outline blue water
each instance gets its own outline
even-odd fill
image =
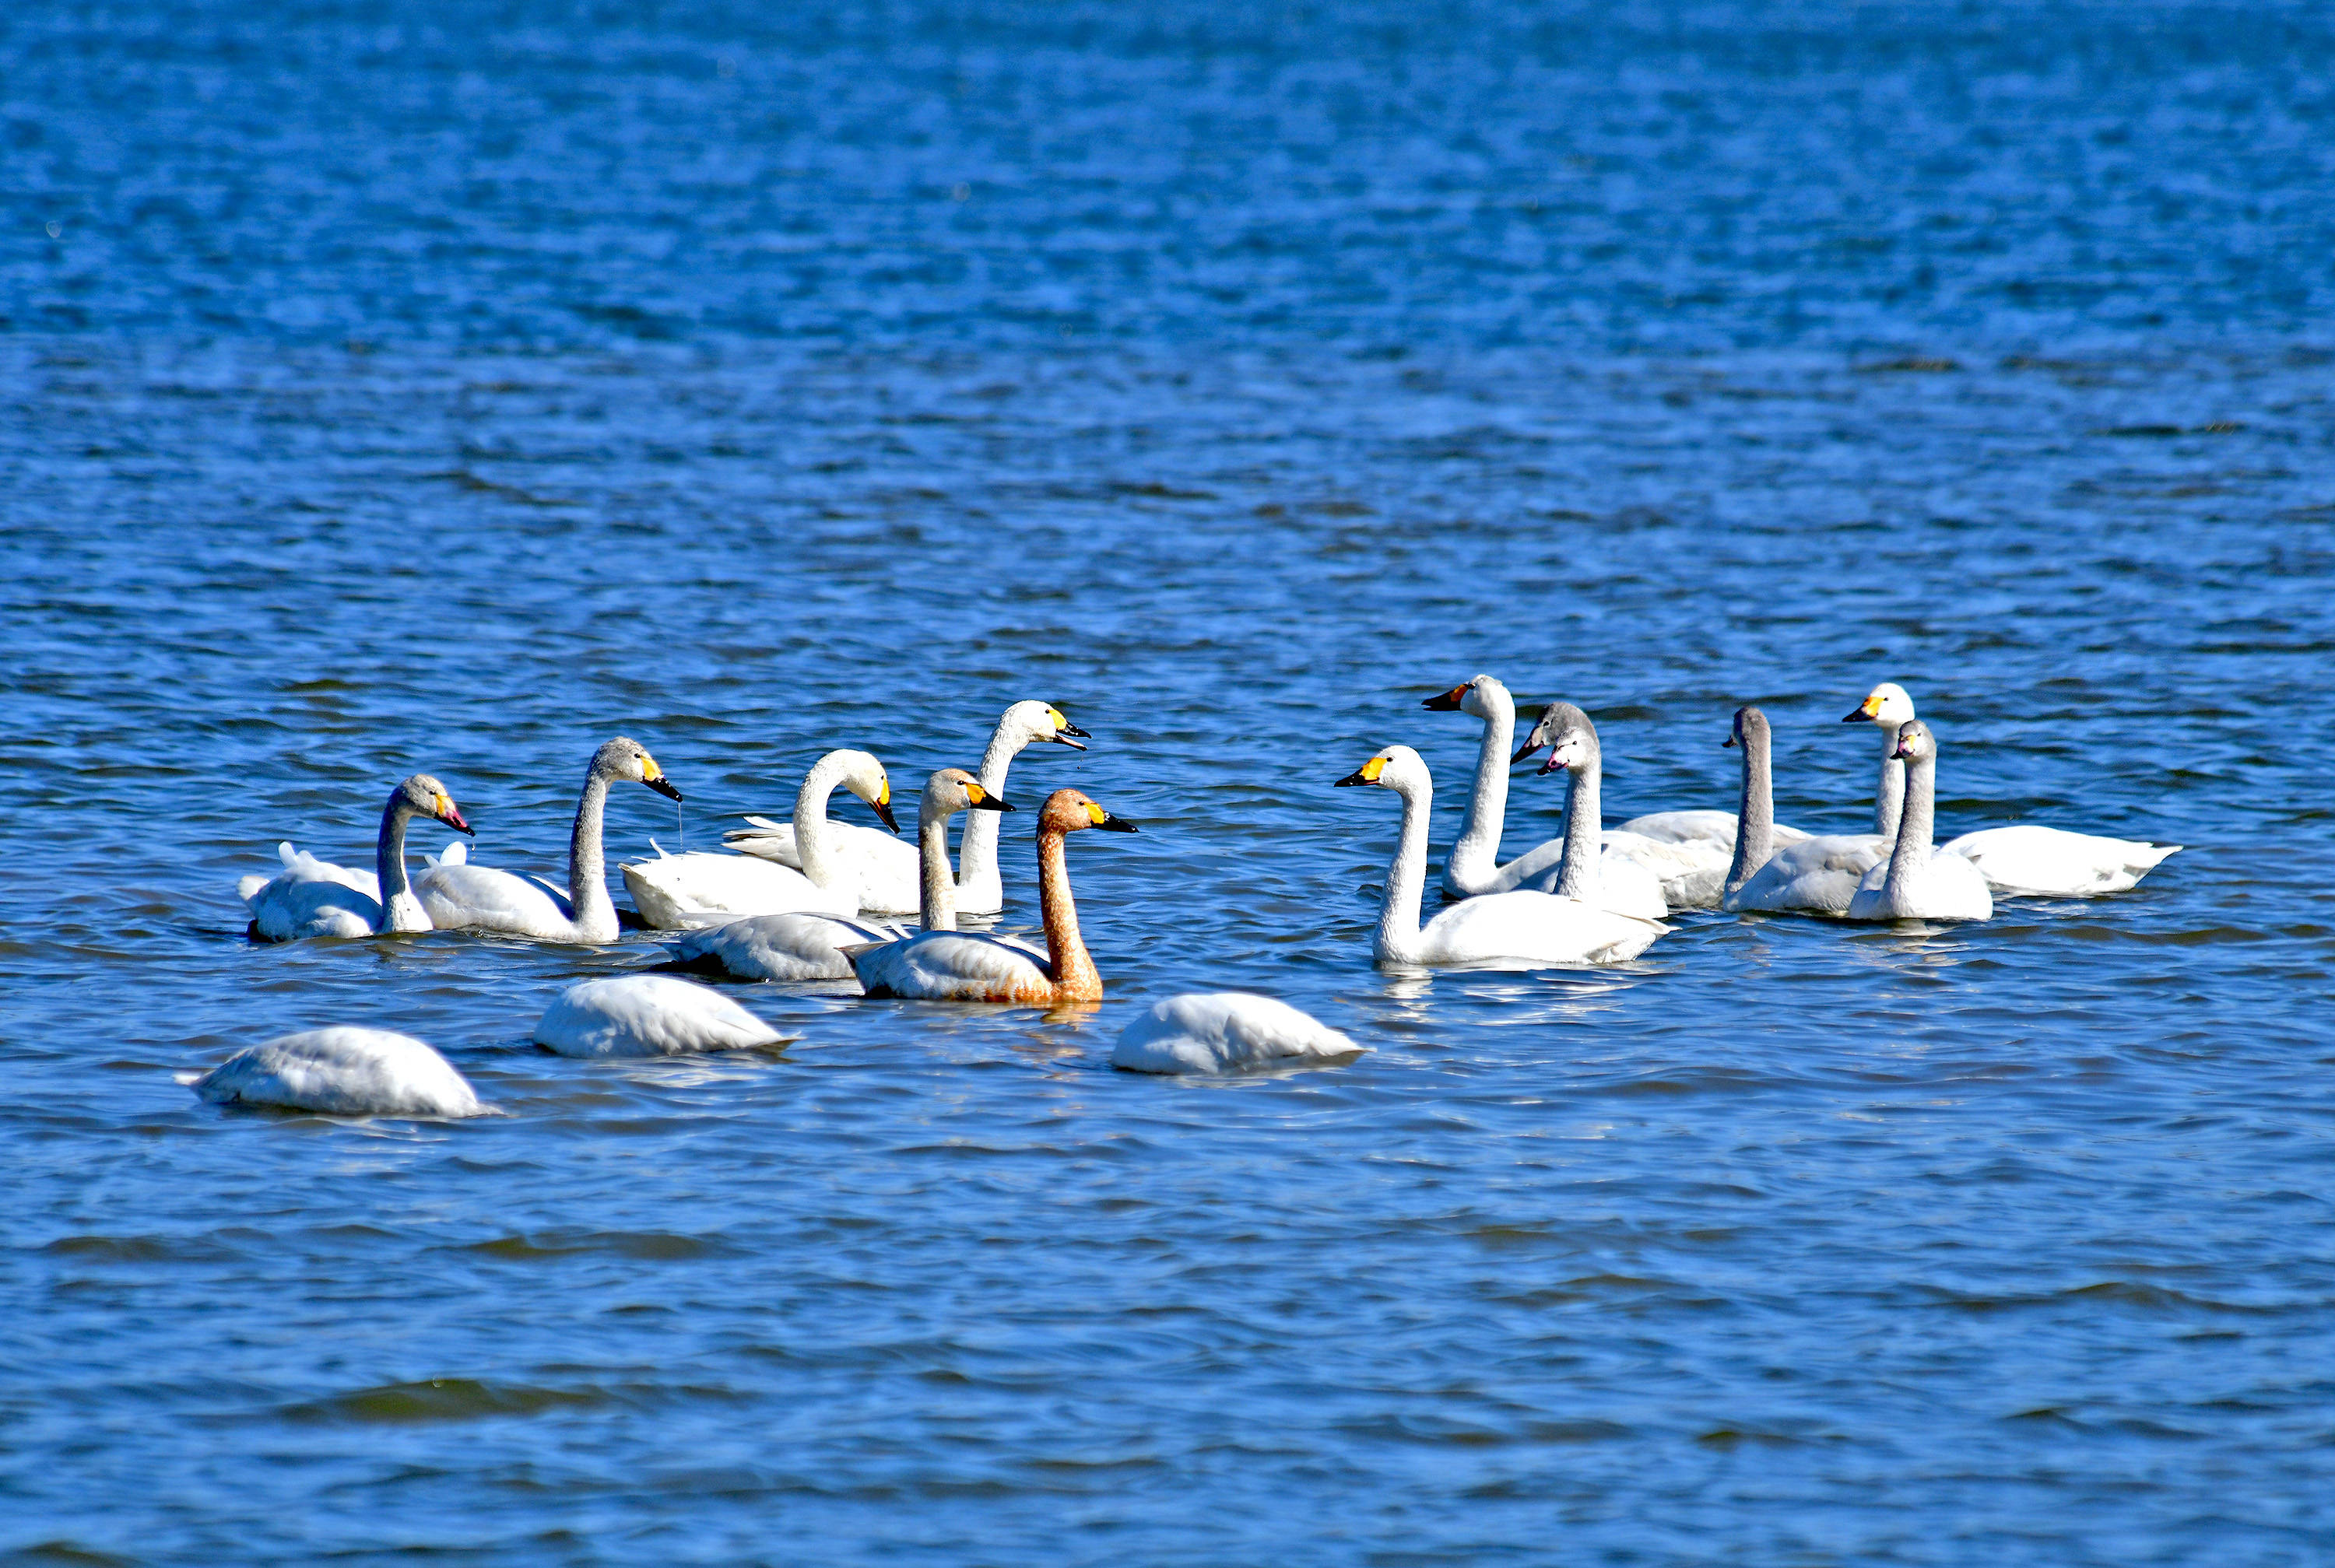
[[[2335,19],[2317,5],[823,6],[206,4],[0,13],[0,636],[9,686],[1,824],[0,1548],[24,1563],[2316,1563],[2335,1556],[2335,851],[2326,775],[2335,584]],[[876,750],[906,793],[1024,696],[1055,702],[1097,739],[1017,764],[1015,797],[1073,783],[1144,827],[1071,855],[1108,1000],[1084,1018],[731,987],[794,1043],[734,1058],[587,1065],[527,1044],[561,984],[655,961],[648,933],[588,950],[472,937],[255,947],[232,890],[282,839],[361,863],[388,782],[420,767],[448,780],[494,862],[557,869],[584,757],[612,732],[642,739],[689,797],[615,796],[611,852],[710,844],[838,744]],[[1836,721],[1876,681],[1905,681],[1942,740],[1942,828],[2032,819],[2190,845],[2134,894],[1923,932],[1689,914],[1641,963],[1604,973],[1382,974],[1368,953],[1396,802],[1330,783],[1396,740],[1428,755],[1448,843],[1478,728],[1418,701],[1481,670],[1597,716],[1610,816],[1733,800],[1729,713],[1757,700],[1775,721],[1780,816],[1842,830],[1868,821],[1875,737]],[[399,1027],[438,1044],[508,1116],[448,1126],[221,1111],[175,1079],[291,1027]],[[1372,1048],[1349,1069],[1220,1086],[1114,1074],[1109,1044],[1149,998],[1227,984],[1284,995]],[[1555,830],[1557,789],[1519,777],[1509,853]],[[1027,815],[1007,827],[1008,923],[1033,920]]]

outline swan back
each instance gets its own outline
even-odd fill
[[[1292,1005],[1273,998],[1241,992],[1185,993],[1156,1002],[1124,1029],[1110,1057],[1114,1068],[1138,1072],[1216,1074],[1351,1061],[1367,1049]]]
[[[584,982],[567,988],[545,1011],[532,1033],[535,1042],[564,1056],[588,1058],[633,1058],[693,1053],[775,1044],[783,1038],[776,1031],[734,1002],[706,986],[665,975],[626,975]]]
[[[437,1051],[418,1039],[388,1031],[343,1026],[286,1034],[240,1051],[189,1085],[205,1100],[335,1114],[458,1118],[480,1115],[486,1110],[468,1081]]]

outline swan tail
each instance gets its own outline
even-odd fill
[[[300,857],[295,846],[288,840],[279,841],[277,850],[281,863],[286,870],[296,868]]]

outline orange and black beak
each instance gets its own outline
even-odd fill
[[[1429,710],[1442,711],[1459,711],[1466,696],[1470,688],[1467,685],[1461,685],[1423,700],[1421,706]]]
[[[644,780],[646,786],[660,794],[677,802],[683,800],[683,793],[664,777],[661,776],[654,779]]]
[[[869,802],[872,808],[887,829],[896,836],[899,833],[899,828],[888,801]]]
[[[980,798],[970,802],[972,808],[1005,812],[1015,811],[1017,808],[1000,797],[984,791]]]
[[[1874,716],[1866,703],[1860,703],[1859,706],[1845,716],[1841,721],[1847,723],[1870,721]]]

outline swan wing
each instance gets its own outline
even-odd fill
[[[855,973],[844,948],[905,938],[908,934],[896,928],[818,914],[787,913],[752,916],[688,932],[672,949],[683,963],[715,969],[739,978],[780,982],[848,979]]]
[[[263,940],[277,942],[328,937],[358,938],[373,935],[382,925],[382,908],[378,899],[340,880],[300,875],[296,869],[287,871],[244,895],[254,931]]]
[[[1884,866],[1891,847],[1888,840],[1869,835],[1814,836],[1778,849],[1722,906],[1730,911],[1799,911],[1846,915],[1864,876],[1876,865]]]
[[[567,988],[543,1014],[533,1033],[535,1042],[564,1056],[606,1059],[687,1054],[780,1043],[780,1034],[731,999],[702,984],[666,975],[626,975],[587,981]]]
[[[1992,899],[1984,876],[1971,861],[1941,847],[1913,875],[1898,897],[1892,898],[1886,887],[1891,859],[1884,857],[1864,875],[1846,911],[1847,919],[1858,920],[1936,919],[1941,920],[1987,920],[1992,916]]]
[[[1027,946],[1003,939],[974,933],[925,931],[899,941],[858,950],[849,955],[855,971],[870,996],[1046,1004],[1053,1000],[1051,969]]]
[[[189,1086],[208,1101],[266,1106],[343,1115],[386,1115],[456,1118],[480,1115],[486,1110],[468,1081],[438,1052],[421,1040],[392,1031],[355,1027],[334,1027],[286,1035],[240,1051]]]
[[[799,912],[852,915],[859,909],[852,889],[823,890],[800,872],[752,856],[693,851],[683,855],[623,864],[620,870],[636,907],[647,924],[660,930],[684,929],[693,923],[683,917],[702,913],[727,913],[738,915]]]
[[[751,855],[800,871],[801,864],[791,823],[749,814],[744,819],[751,825],[748,828],[729,830],[722,835],[725,847],[736,852]]]
[[[1157,1073],[1220,1073],[1351,1060],[1366,1049],[1294,1007],[1273,998],[1237,992],[1181,994],[1155,1003],[1125,1029],[1113,1050],[1112,1066],[1127,1070]]]
[[[1670,929],[1659,922],[1629,915],[1578,900],[1537,892],[1519,891],[1469,899],[1441,912],[1421,929],[1419,942],[1426,962],[1446,963],[1515,962],[1535,964],[1576,964],[1620,962],[1637,955]]]
[[[1943,846],[1944,852],[1960,856],[1979,868],[1991,892],[2015,896],[2088,896],[2129,890],[2148,872],[2180,847],[2073,832],[2033,824],[2021,824],[1967,833]]]
[[[469,863],[441,865],[426,867],[413,881],[414,890],[435,928],[498,931],[553,940],[569,939],[576,924],[567,899],[538,878]]]
[[[1620,852],[1605,852],[1601,839],[1596,904],[1612,911],[1642,920],[1658,921],[1670,912],[1662,876],[1643,863]],[[1561,841],[1551,841],[1557,846],[1557,855],[1510,891],[1527,891],[1555,897],[1563,879],[1564,861]],[[1511,866],[1523,866],[1531,857],[1522,857]],[[1720,875],[1723,882],[1723,864]]]
[[[1643,837],[1680,844],[1704,839],[1724,845],[1730,858],[1739,829],[1735,813],[1712,809],[1688,809],[1645,814],[1620,824],[1617,831],[1634,834]],[[1773,843],[1782,845],[1812,837],[1807,832],[1778,822],[1772,827]]]

